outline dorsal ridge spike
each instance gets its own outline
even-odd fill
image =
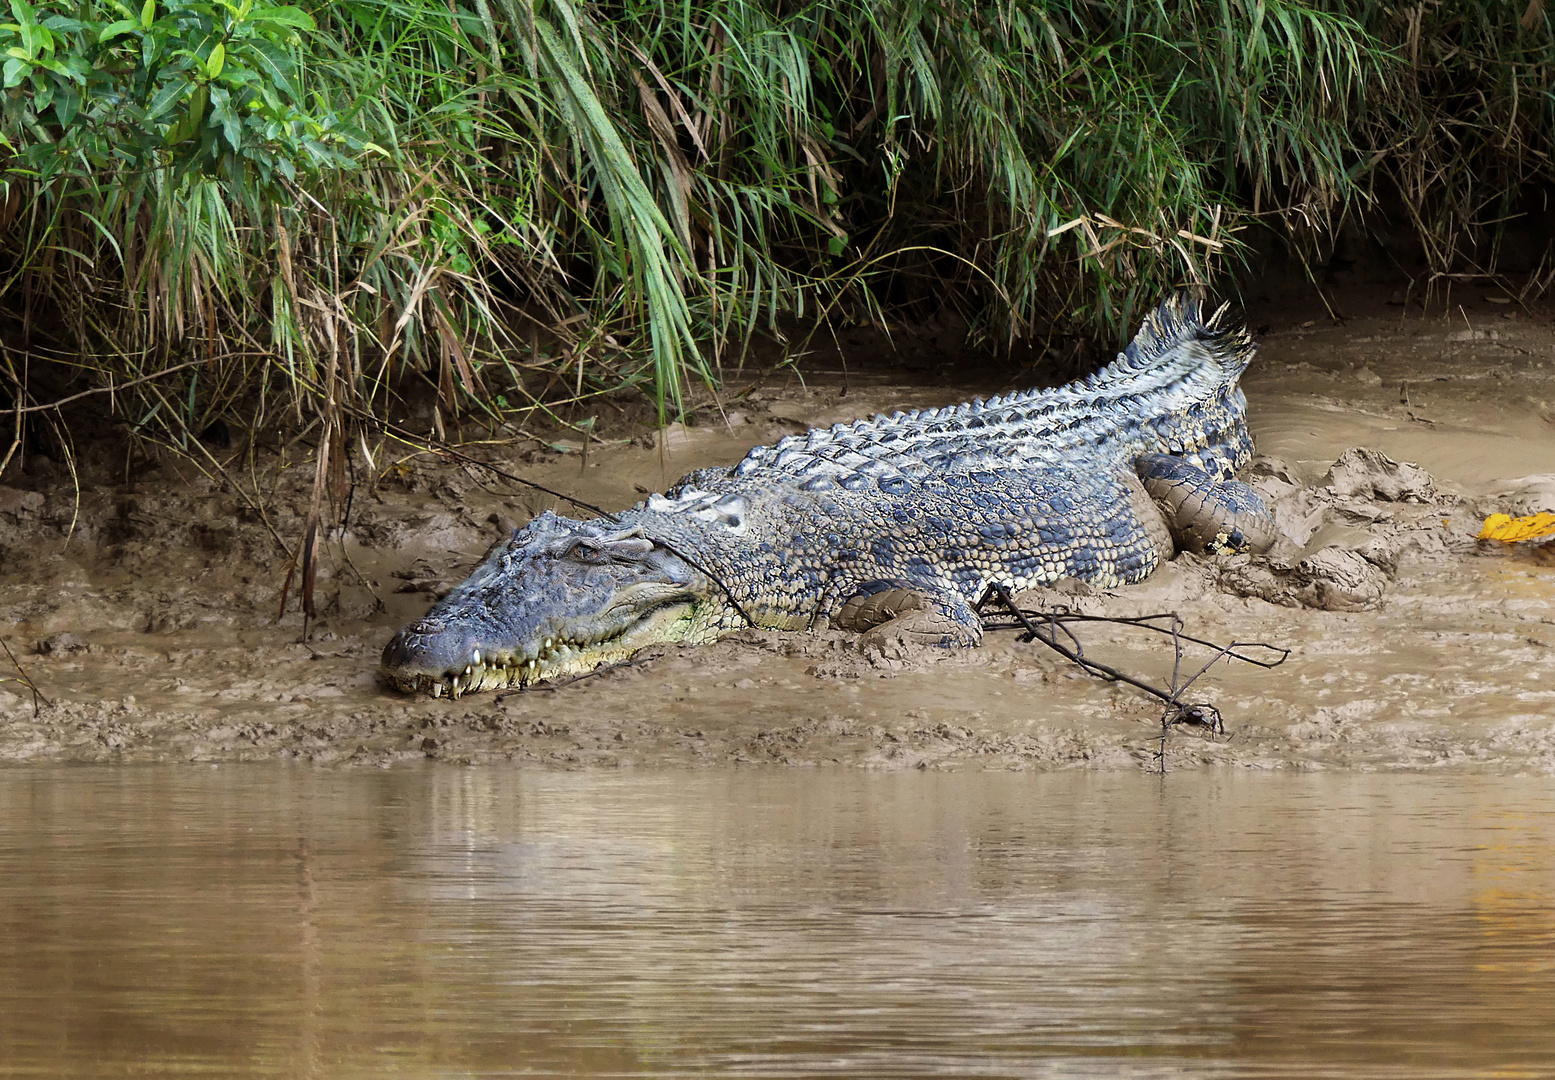
[[[789,478],[795,470],[857,470],[862,462],[876,461],[923,469],[923,460],[939,455],[948,447],[975,448],[990,456],[1061,462],[1068,447],[1111,438],[1110,432],[1131,431],[1134,438],[1146,438],[1153,422],[1171,415],[1186,416],[1217,401],[1223,402],[1254,353],[1253,341],[1227,304],[1215,306],[1178,294],[1144,316],[1137,334],[1108,366],[1056,389],[1012,391],[939,407],[904,409],[780,438],[772,447],[752,449],[735,472],[743,479],[766,472]]]

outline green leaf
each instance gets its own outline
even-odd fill
[[[165,50],[166,43],[164,35],[156,34],[144,34],[141,38],[141,66],[147,70],[151,70]]]
[[[67,85],[63,85],[59,89],[55,102],[55,111],[57,119],[62,127],[68,128],[79,112],[80,100],[74,89]]]
[[[221,126],[223,135],[231,148],[236,151],[242,147],[242,118],[231,106],[230,95],[224,88],[212,87],[210,91],[211,109],[211,121]]]
[[[171,107],[174,102],[184,96],[188,92],[190,84],[187,80],[180,80],[165,84],[159,88],[147,107],[145,121],[152,121],[160,117]]]
[[[310,31],[316,30],[315,20],[305,11],[298,7],[288,5],[284,6],[257,8],[251,14],[251,21],[270,23]]]
[[[30,65],[23,59],[13,58],[6,61],[3,71],[3,85],[5,89],[10,89],[22,84],[30,69]]]
[[[23,0],[10,0],[10,8],[16,21],[23,28],[38,25],[36,11],[32,5]]]
[[[53,36],[48,29],[34,22],[23,24],[20,28],[23,44],[30,58],[36,58],[41,52],[52,51],[54,44]]]
[[[209,87],[203,84],[196,87],[190,98],[187,113],[169,128],[164,137],[166,144],[171,146],[180,144],[188,139],[199,129],[209,98]]]
[[[214,80],[219,76],[224,65],[226,53],[224,43],[218,42],[212,49],[208,58],[205,63],[205,72],[208,79]]]
[[[141,29],[141,24],[135,20],[119,20],[103,28],[98,37],[98,42],[102,43],[120,35],[137,31]]]
[[[88,24],[79,20],[56,14],[42,20],[41,24],[54,32],[56,36],[61,35],[82,32],[96,26],[95,22]]]
[[[155,0],[146,0],[141,11],[140,20],[142,28],[148,30],[150,29],[155,19]]]

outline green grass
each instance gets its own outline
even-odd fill
[[[1223,284],[1258,231],[1313,249],[1383,184],[1397,190],[1437,274],[1492,257],[1497,227],[1550,172],[1552,45],[1542,8],[1457,1],[1404,9],[1362,3],[871,0],[574,3],[570,0],[358,0],[296,8],[191,0],[130,6],[93,0],[33,7],[12,0],[1,126],[8,154],[0,190],[0,310],[11,327],[0,363],[0,394],[28,408],[88,390],[134,435],[199,454],[194,437],[218,418],[319,429],[330,446],[384,414],[407,377],[436,386],[439,418],[488,417],[636,384],[673,414],[692,380],[714,381],[755,335],[858,319],[911,319],[952,307],[993,347],[1062,326],[1114,344],[1162,293],[1186,283]]]

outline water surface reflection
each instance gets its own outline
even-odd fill
[[[576,774],[433,768],[383,773],[189,768],[34,768],[0,773],[0,1076],[893,1076],[1536,1075],[1555,1062],[1555,805],[1545,781],[1507,778],[1268,774],[1092,775],[874,775],[851,772]]]

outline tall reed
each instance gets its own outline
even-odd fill
[[[689,380],[713,379],[757,332],[845,319],[914,317],[953,305],[993,344],[1026,337],[1056,323],[1114,341],[1161,292],[1188,281],[1215,282],[1244,252],[1248,226],[1266,224],[1298,237],[1365,203],[1379,175],[1398,185],[1440,271],[1463,252],[1453,237],[1511,211],[1523,183],[1549,175],[1551,40],[1540,0],[1524,12],[1452,0],[1406,8],[1321,0],[1193,0],[1180,4],[1078,0],[611,0],[350,0],[301,8],[219,0],[11,2],[0,126],[8,156],[0,184],[0,310],[11,324],[0,381],[13,406],[32,409],[92,389],[131,432],[198,452],[190,440],[220,417],[320,425],[337,446],[350,427],[384,415],[407,376],[436,387],[439,419],[466,412],[498,418],[532,403],[641,384],[673,413]]]

